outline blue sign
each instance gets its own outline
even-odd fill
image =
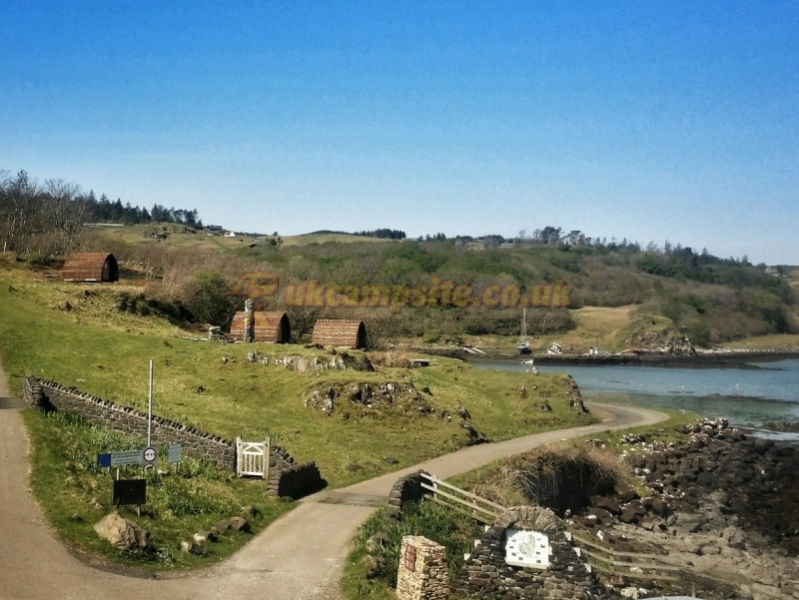
[[[107,453],[103,454],[97,454],[97,467],[111,467],[112,453]]]

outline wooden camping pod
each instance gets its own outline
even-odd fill
[[[291,333],[289,318],[285,312],[268,312],[257,310],[253,312],[253,341],[257,342],[276,343],[287,343],[290,341]],[[245,312],[241,311],[234,314],[230,330],[231,336],[238,340],[245,340]]]
[[[366,329],[363,321],[338,319],[320,319],[315,322],[312,337],[312,342],[324,346],[341,347],[355,349],[364,348],[366,345]]]
[[[116,258],[111,253],[73,253],[67,257],[62,270],[62,280],[68,282],[114,282],[119,280],[119,268]]]

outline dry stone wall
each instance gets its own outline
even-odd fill
[[[23,384],[21,397],[26,405],[46,410],[54,410],[78,413],[90,422],[123,433],[147,437],[147,415],[133,408],[121,406],[93,395],[46,380],[28,376]],[[235,469],[236,449],[234,442],[196,429],[166,418],[152,415],[152,440],[156,443],[165,444],[180,443],[187,455],[211,461],[224,468]],[[267,487],[267,495],[298,497],[322,488],[325,484],[315,463],[297,464],[284,448],[272,445],[270,455],[270,475]]]

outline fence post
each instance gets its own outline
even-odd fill
[[[267,436],[264,443],[264,465],[263,469],[264,473],[264,478],[268,485],[270,474],[271,443],[271,436]]]
[[[242,468],[241,443],[241,438],[237,436],[236,439],[236,471],[237,477],[241,477]]]

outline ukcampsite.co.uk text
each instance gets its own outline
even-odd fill
[[[453,306],[461,308],[483,306],[491,308],[535,307],[571,307],[570,293],[572,289],[564,280],[557,280],[551,284],[534,285],[528,293],[522,294],[520,287],[513,284],[503,285],[497,284],[489,285],[481,291],[475,291],[472,286],[434,277],[429,284],[409,285],[325,285],[314,279],[302,284],[288,284],[284,292],[285,306],[374,308],[383,307],[395,312],[406,306],[417,308],[428,307]]]

